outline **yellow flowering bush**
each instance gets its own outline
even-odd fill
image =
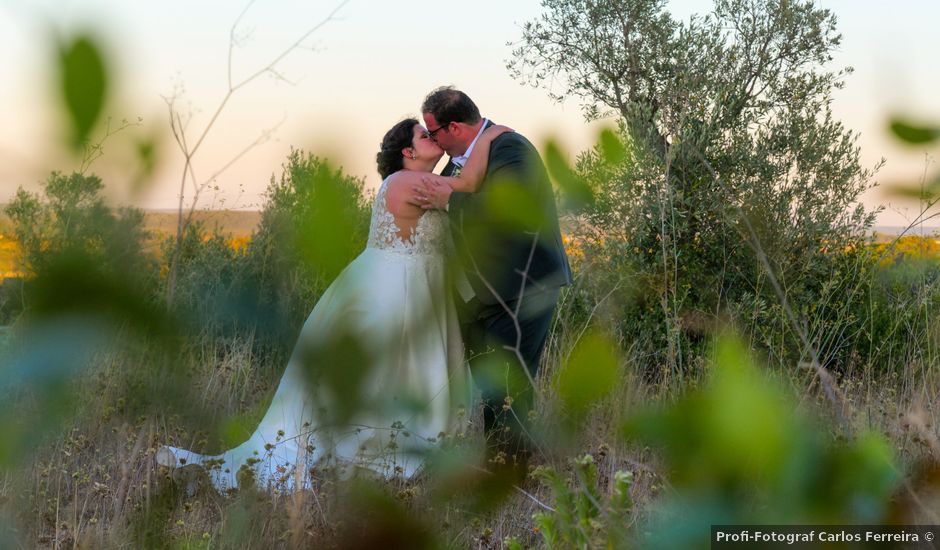
[[[880,266],[888,266],[907,259],[924,260],[940,260],[940,245],[934,236],[906,235],[899,238],[892,247],[891,243],[879,243],[875,245],[875,251],[880,255],[884,255],[880,261]]]

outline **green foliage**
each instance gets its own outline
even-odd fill
[[[31,194],[21,189],[4,211],[11,219],[15,239],[21,250],[22,269],[28,274],[22,288],[23,312],[16,325],[11,348],[4,361],[0,385],[0,416],[5,418],[3,466],[10,466],[42,442],[45,435],[60,428],[87,396],[75,391],[75,384],[105,354],[125,352],[129,365],[139,364],[141,358],[133,352],[144,341],[163,350],[166,357],[176,349],[176,323],[153,302],[157,282],[156,263],[144,250],[143,213],[134,209],[113,209],[103,201],[101,180],[93,175],[53,173],[43,184],[41,194]],[[177,379],[165,377],[128,401],[141,406],[134,411],[145,410],[155,394],[172,404],[172,393],[163,391]],[[143,384],[150,374],[147,369],[127,369]]]
[[[570,357],[558,374],[558,394],[569,410],[577,416],[583,415],[587,409],[609,394],[615,387],[619,371],[617,354],[613,344],[600,334],[590,333],[582,337],[572,352]]]
[[[254,344],[254,352],[277,373],[283,367],[303,320],[331,281],[365,246],[372,205],[363,194],[363,181],[345,174],[318,157],[295,150],[289,156],[280,180],[271,179],[260,223],[244,248],[233,247],[227,237],[215,229],[196,223],[188,224],[180,242],[172,237],[163,243],[164,271],[168,270],[175,249],[178,265],[174,311],[201,329],[192,336],[195,343],[204,337],[232,342],[240,338],[249,338]]]
[[[166,238],[162,243],[164,263],[169,263],[173,249],[177,249],[178,277],[174,304],[175,310],[202,328],[203,334],[217,336],[230,336],[239,331],[247,331],[252,323],[240,324],[248,314],[243,294],[248,274],[246,253],[229,245],[227,237],[218,232],[218,228],[208,229],[200,222],[188,223],[177,248],[176,238],[172,236]]]
[[[13,223],[13,233],[19,247],[21,267],[26,273],[35,276],[45,272],[66,256],[79,256],[103,272],[135,284],[143,291],[155,282],[154,261],[144,251],[142,244],[147,236],[143,226],[143,213],[139,209],[127,208],[114,209],[107,205],[102,195],[103,185],[98,176],[73,173],[68,176],[54,171],[43,184],[41,194],[32,194],[20,188],[14,198],[3,210]]]
[[[136,192],[140,191],[148,180],[153,176],[159,164],[160,152],[160,148],[158,140],[154,137],[145,137],[137,140],[134,145],[135,153],[137,159],[139,163],[139,167],[131,183],[131,189]]]
[[[554,496],[554,511],[537,513],[533,519],[548,548],[617,548],[629,543],[627,528],[634,508],[630,493],[632,473],[619,471],[614,473],[609,498],[605,499],[598,488],[598,470],[592,455],[588,454],[572,460],[569,478],[565,478],[549,467],[541,466],[532,471],[532,476],[550,486]]]
[[[685,372],[699,352],[705,327],[753,296],[773,305],[781,302],[768,278],[775,277],[798,313],[820,301],[826,276],[840,263],[842,250],[862,245],[874,216],[860,205],[860,195],[871,186],[870,172],[860,167],[855,135],[831,116],[831,96],[849,70],[834,71],[825,67],[840,42],[833,15],[812,2],[717,0],[711,13],[684,21],[675,20],[660,0],[545,0],[543,16],[526,24],[510,64],[516,78],[538,86],[561,82],[567,86],[557,97],[582,98],[588,119],[613,114],[619,118],[618,132],[604,131],[596,147],[579,158],[574,172],[596,197],[581,210],[587,257],[596,258],[605,268],[589,275],[600,292],[617,286],[623,273],[632,273],[633,288],[622,291],[608,311],[627,341],[640,341],[649,354],[651,371]],[[795,332],[785,327],[784,347],[775,351],[784,363],[794,364],[803,352]],[[858,295],[850,285],[838,288],[846,300]],[[768,274],[757,258],[765,254],[773,272]],[[781,309],[782,323],[807,322],[811,317],[789,320]]]
[[[940,137],[940,127],[932,125],[900,118],[895,118],[889,122],[889,129],[896,139],[909,146],[921,146],[934,144]],[[935,198],[940,190],[940,174],[935,174],[920,185],[908,186],[895,186],[893,191],[900,195],[926,200]]]
[[[524,229],[528,228],[539,227],[545,222],[543,211],[535,207],[538,203],[534,192],[517,182],[505,181],[493,187],[487,194],[485,210],[493,224],[499,227]],[[475,236],[482,239],[492,239],[494,235],[487,233]]]
[[[260,225],[252,236],[247,252],[250,274],[256,281],[261,302],[276,305],[283,321],[293,326],[299,325],[319,296],[340,271],[365,247],[371,212],[371,202],[363,191],[364,180],[346,175],[321,158],[295,150],[290,154],[281,179],[270,183]]]
[[[109,82],[108,70],[101,49],[92,36],[80,36],[59,45],[58,75],[60,83],[59,95],[65,106],[71,127],[71,143],[74,150],[81,150],[95,126],[103,111],[107,97]]]
[[[645,548],[708,548],[709,524],[877,524],[887,519],[894,493],[901,487],[901,477],[891,448],[882,435],[867,431],[847,441],[830,440],[818,427],[818,423],[798,412],[798,408],[775,383],[760,372],[739,340],[727,335],[716,340],[714,369],[705,387],[686,396],[673,406],[649,410],[631,417],[625,424],[625,436],[639,443],[650,445],[661,451],[674,489],[655,507]]]
[[[553,180],[563,192],[563,196],[567,199],[567,206],[573,210],[582,209],[594,200],[592,189],[584,183],[582,179],[570,168],[559,147],[555,143],[551,142],[545,146],[545,161],[548,172]]]
[[[895,119],[890,122],[890,129],[896,138],[907,144],[920,145],[932,143],[940,138],[940,128],[933,126],[928,126],[906,120],[899,119]]]

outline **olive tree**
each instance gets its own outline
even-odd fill
[[[593,249],[618,267],[606,272],[636,282],[631,300],[622,300],[616,314],[624,331],[648,335],[658,365],[681,370],[689,350],[710,320],[732,314],[735,321],[744,321],[770,349],[805,358],[803,344],[849,319],[843,308],[858,296],[860,269],[850,269],[859,259],[845,250],[858,250],[875,215],[860,204],[860,195],[871,186],[872,172],[860,166],[856,135],[835,119],[831,110],[832,93],[852,70],[829,68],[840,39],[833,14],[806,0],[715,0],[712,12],[679,22],[667,10],[664,0],[543,0],[544,14],[525,24],[507,67],[519,81],[546,88],[554,99],[579,98],[587,119],[616,116],[627,151],[612,164],[600,147],[580,155],[576,171],[593,189],[596,199],[580,217],[603,244]],[[844,339],[821,350],[831,355],[848,341]]]

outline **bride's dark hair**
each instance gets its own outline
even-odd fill
[[[401,152],[404,148],[413,146],[413,129],[415,125],[419,124],[416,118],[408,118],[399,122],[386,132],[380,145],[380,151],[376,154],[377,169],[383,179],[395,172],[402,169],[404,158]]]

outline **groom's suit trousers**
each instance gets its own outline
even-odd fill
[[[474,306],[473,301],[468,305],[472,310],[463,313],[472,315],[472,320],[465,317],[465,335],[471,372],[475,383],[482,391],[484,426],[490,451],[506,453],[506,460],[511,460],[529,452],[530,440],[529,415],[533,408],[536,394],[534,385],[560,290],[556,287],[527,293],[521,300],[512,300],[503,305]]]

